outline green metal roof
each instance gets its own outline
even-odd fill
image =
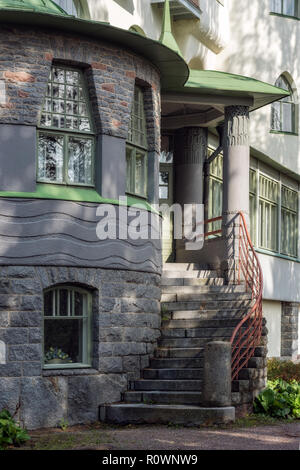
[[[222,72],[205,70],[201,71],[195,70],[190,70],[190,77],[183,88],[175,90],[179,92],[201,95],[216,95],[239,98],[253,98],[253,105],[249,107],[252,110],[257,109],[289,95],[289,93],[285,90],[261,81],[249,77]]]
[[[65,11],[52,0],[0,0],[0,10],[5,9],[27,11],[31,11],[58,15],[69,16]]]
[[[153,65],[157,67],[161,75],[161,85],[163,90],[169,87],[182,87],[188,79],[189,71],[187,64],[179,54],[157,41],[144,37],[137,33],[112,26],[110,24],[96,21],[86,20],[67,15],[58,7],[57,12],[51,10],[51,14],[45,10],[41,11],[30,9],[16,9],[13,5],[23,3],[18,0],[15,2],[11,0],[0,0],[0,23],[17,24],[59,30],[76,34],[80,34],[100,40],[103,40],[134,52],[149,60]],[[28,4],[39,4],[41,0],[24,0]],[[46,0],[48,5],[55,4],[49,0]]]

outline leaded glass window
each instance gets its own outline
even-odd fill
[[[128,193],[143,197],[147,197],[147,136],[146,119],[144,103],[144,94],[142,88],[135,86],[134,99],[131,114],[126,150],[126,158],[127,172],[126,191]]]
[[[90,366],[91,362],[91,294],[83,289],[65,286],[55,288],[46,290],[44,294],[44,365],[48,368]]]
[[[285,97],[279,101],[273,103],[271,109],[271,130],[281,132],[296,133],[295,122],[295,104],[292,90],[289,83],[283,75],[276,81],[275,85],[289,92],[290,96]]]
[[[89,104],[83,76],[81,71],[76,69],[54,66],[51,70],[44,102],[39,123],[38,142],[38,165],[37,178],[39,182],[50,182],[59,184],[82,185],[94,185],[93,174],[94,142],[93,125],[89,108]]]

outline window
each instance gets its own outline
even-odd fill
[[[93,186],[94,182],[93,168],[94,152],[94,142],[93,127],[83,75],[81,71],[76,69],[54,66],[51,70],[45,99],[38,127],[38,161],[37,180],[41,182],[61,184]]]
[[[279,173],[273,177],[264,173],[272,173],[265,165],[261,170],[262,163],[256,162],[256,168],[250,168],[250,207],[251,239],[256,247],[294,258],[298,258],[298,203],[299,191],[297,190],[298,184],[292,180]]]
[[[67,368],[78,367],[89,367],[91,364],[91,354],[90,350],[91,346],[91,294],[83,289],[64,286],[44,291],[44,364],[46,368],[63,367]]]
[[[277,230],[278,224],[278,191],[279,183],[262,174],[260,174],[259,181],[259,247],[273,251],[277,251],[278,241]]]
[[[222,212],[223,182],[223,155],[219,154],[210,164],[209,177],[209,191],[208,214],[209,219],[218,217],[222,216]],[[208,224],[207,231],[210,232],[220,230],[222,225],[222,221],[216,221]],[[209,148],[208,151],[208,157],[212,156],[213,150]]]
[[[129,130],[126,148],[126,155],[127,175],[126,190],[128,193],[147,198],[147,139],[146,120],[144,104],[144,94],[142,88],[136,86],[134,93],[134,100],[132,108]]]
[[[292,94],[283,99],[272,104],[271,111],[271,130],[281,132],[296,133],[295,116],[295,104],[294,99],[293,92],[290,85],[287,80],[284,76],[280,76],[275,85],[288,91]]]
[[[64,11],[70,15],[79,16],[81,16],[82,10],[81,12],[82,9],[79,1],[67,0],[55,0],[55,4],[56,2]]]
[[[287,16],[297,17],[298,15],[298,0],[271,0],[271,12]]]
[[[282,226],[281,235],[281,253],[288,256],[297,257],[298,231],[298,195],[297,191],[295,191],[283,185],[282,184],[281,195],[281,228]]]

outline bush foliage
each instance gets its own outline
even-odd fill
[[[280,378],[272,381],[268,381],[268,387],[262,392],[259,395],[254,402],[254,413],[265,414],[275,418],[284,418],[291,419],[300,418],[300,383],[294,380],[289,383]]]
[[[300,363],[295,363],[291,361],[281,361],[277,359],[273,358],[268,361],[268,379],[272,381],[280,378],[281,379],[287,382],[295,381],[300,382]]]
[[[26,430],[21,428],[16,424],[11,415],[7,410],[2,410],[0,413],[0,450],[2,450],[6,447],[10,445],[18,446],[26,441],[30,438]]]

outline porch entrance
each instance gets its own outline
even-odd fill
[[[174,204],[174,177],[173,154],[171,142],[172,142],[171,136],[162,136],[162,145],[160,157],[159,186],[159,203],[161,207],[165,205],[165,209],[162,210],[162,233],[163,237],[162,252],[163,262],[175,262],[175,249],[173,231],[174,233],[174,227],[173,214],[166,209]]]

